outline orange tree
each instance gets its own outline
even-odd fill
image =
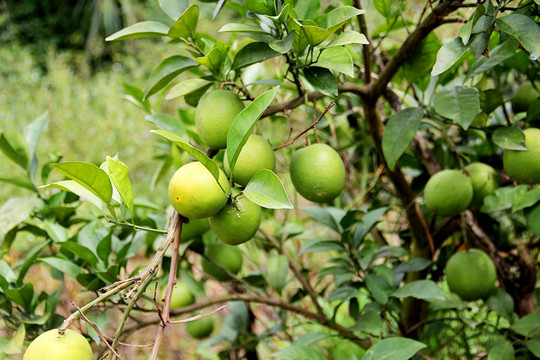
[[[540,227],[540,164],[529,159],[538,159],[540,110],[537,79],[540,36],[538,1],[430,1],[423,3],[377,0],[368,3],[358,0],[322,4],[315,0],[222,0],[212,5],[194,2],[163,0],[158,2],[170,21],[142,21],[109,36],[107,41],[163,36],[177,53],[158,64],[143,89],[127,84],[125,98],[144,111],[161,150],[152,187],[168,182],[168,170],[195,161],[205,176],[176,183],[169,195],[177,210],[184,201],[196,211],[198,200],[208,209],[208,193],[196,186],[210,179],[213,196],[226,197],[233,236],[246,217],[250,226],[260,224],[253,239],[236,246],[223,244],[199,212],[179,214],[157,206],[149,198],[134,197],[128,175],[129,167],[114,156],[99,166],[81,161],[62,162],[55,156],[43,165],[36,156],[37,145],[48,118],[40,116],[22,132],[2,132],[0,148],[23,172],[0,180],[27,189],[32,195],[7,200],[0,212],[2,245],[0,309],[10,336],[2,338],[3,354],[23,353],[28,341],[46,330],[56,328],[61,334],[79,318],[86,322],[96,351],[113,359],[133,349],[126,345],[142,328],[155,327],[150,358],[157,359],[164,337],[175,337],[176,323],[215,317],[196,332],[197,336],[211,336],[197,345],[197,356],[210,358],[349,359],[469,358],[530,359],[540,356],[537,274]],[[71,316],[61,317],[61,291],[37,292],[28,271],[39,263],[50,268],[53,279],[73,278],[93,297],[85,304],[74,304]],[[483,263],[494,266],[497,281],[463,300],[447,286],[445,268],[452,254],[479,248],[489,259],[469,264],[464,256],[452,274],[452,283],[471,288],[469,275]],[[244,186],[222,181],[223,169],[232,175],[244,145],[255,132],[272,146],[276,159],[254,172]],[[341,160],[314,157],[291,182],[288,169],[294,152],[315,143],[326,144]],[[30,232],[42,241],[18,259],[8,255],[17,233]],[[195,295],[196,303],[170,310],[170,300],[177,278]],[[197,25],[211,5],[214,17],[229,16],[234,20],[212,33]],[[230,111],[230,102],[198,100],[220,88],[235,95],[241,104]],[[429,208],[424,204],[424,188],[431,176],[442,170],[454,170],[452,180],[432,182]],[[173,114],[160,113],[161,104],[174,99],[180,108]],[[167,283],[162,300],[157,294],[156,276],[160,284]],[[319,194],[319,186],[329,183],[333,195]],[[521,84],[528,84],[529,94],[516,98]],[[452,200],[464,187],[468,189],[456,206]],[[261,207],[260,214],[245,216],[247,209]],[[196,115],[209,112],[216,125]],[[188,183],[192,188],[177,194],[173,190]],[[51,183],[50,172],[67,178]],[[218,135],[227,141],[205,145]]]

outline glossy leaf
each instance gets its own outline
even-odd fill
[[[300,30],[303,34],[308,43],[313,47],[319,45],[329,37],[332,33],[332,32],[324,28],[317,26],[313,25],[303,24],[296,20],[295,20]]]
[[[65,162],[51,165],[52,167],[62,174],[75,181],[95,195],[106,204],[109,204],[111,200],[113,191],[110,179],[106,172],[95,165],[87,162],[71,161],[73,162]]]
[[[347,75],[351,77],[355,76],[354,70],[354,66],[352,58],[350,54],[346,48],[342,47],[333,47],[327,49],[322,52],[316,63],[317,66],[320,67],[336,71]]]
[[[186,131],[186,128],[183,122],[178,118],[168,114],[155,114],[153,115],[149,115],[145,117],[146,120],[154,124],[160,128],[160,129],[168,131],[175,134],[184,139],[188,139],[188,135]]]
[[[296,32],[291,32],[286,38],[282,39],[274,40],[268,43],[269,47],[273,50],[282,54],[285,54],[291,50]]]
[[[394,337],[381,340],[371,347],[362,358],[362,360],[406,360],[412,358],[417,352],[426,347],[426,345],[420,342],[411,339],[399,337]]]
[[[121,161],[116,158],[111,158],[108,155],[106,159],[109,172],[109,176],[120,196],[124,205],[133,213],[133,196],[132,187],[128,176],[129,168]]]
[[[505,318],[509,321],[512,321],[514,313],[514,302],[511,296],[507,292],[500,288],[496,287],[487,299],[486,303],[490,309],[494,311],[501,316]]]
[[[22,353],[24,347],[24,343],[26,332],[25,324],[21,323],[18,328],[15,334],[2,350],[4,354],[10,355]]]
[[[369,43],[365,35],[353,30],[345,30],[329,43],[326,47],[331,47],[347,45],[352,44],[360,44],[364,45]]]
[[[72,192],[101,210],[103,202],[100,198],[83,186],[77,182],[73,180],[66,180],[46,185],[39,187],[44,189],[51,188]]]
[[[43,229],[46,231],[50,239],[55,243],[61,243],[67,241],[68,237],[67,229],[60,225],[59,224],[48,221],[44,221],[42,224]]]
[[[324,94],[336,98],[338,95],[338,91],[337,80],[333,74],[327,69],[320,67],[311,66],[311,67],[304,69],[304,75],[307,81],[312,85],[314,89],[319,91]]]
[[[396,16],[398,12],[402,11],[404,7],[404,0],[374,0],[373,3],[374,6],[377,11],[386,18],[392,18]]]
[[[0,150],[10,159],[22,168],[22,169],[27,170],[29,166],[30,162],[30,151],[24,137],[21,133],[8,131],[9,132],[2,132],[0,135]]]
[[[272,357],[277,358],[283,360],[324,360],[326,359],[318,349],[311,347],[292,345],[288,347],[280,350],[272,354]]]
[[[530,207],[534,205],[540,201],[540,187],[534,187],[529,191],[518,196],[512,207],[512,211],[515,212]]]
[[[82,245],[72,241],[67,241],[69,242],[62,243],[61,246],[64,249],[70,252],[76,256],[89,264],[94,267],[98,264],[99,261],[96,255],[88,248]]]
[[[302,207],[302,210],[310,217],[318,221],[328,227],[332,229],[338,233],[341,233],[343,230],[340,224],[341,221],[345,215],[345,212],[341,209],[334,208],[328,207],[324,208],[319,206],[309,206],[307,207]]]
[[[437,53],[436,61],[432,69],[431,74],[432,76],[436,76],[441,74],[447,70],[459,60],[468,49],[468,47],[464,45],[461,38],[456,38],[450,42],[446,43],[441,47]]]
[[[321,1],[303,0],[298,0],[294,7],[298,19],[308,19],[315,20],[319,15],[321,11]]]
[[[408,108],[391,115],[385,128],[383,135],[382,144],[383,152],[389,168],[393,171],[397,162],[412,141],[420,125],[423,115],[422,109],[418,108]]]
[[[540,25],[528,16],[516,12],[506,16],[498,18],[496,21],[497,26],[503,31],[517,39],[526,50],[530,52],[532,58],[536,58],[540,57],[540,33]]]
[[[166,15],[167,14],[174,22],[178,19],[187,8],[189,4],[187,0],[158,0],[160,7]]]
[[[273,209],[292,209],[293,206],[289,199],[281,181],[271,170],[266,169],[262,169],[255,174],[247,185],[243,192],[244,195],[252,202],[262,207]]]
[[[195,38],[195,34],[196,28],[198,22],[199,14],[199,8],[197,4],[192,4],[186,9],[178,19],[170,28],[168,32],[168,36],[179,38]]]
[[[120,40],[147,37],[164,36],[168,34],[169,28],[168,26],[162,23],[154,21],[146,21],[144,22],[140,22],[127,27],[107,37],[105,40],[108,41]]]
[[[238,51],[233,61],[232,68],[234,70],[238,69],[260,62],[264,61],[282,54],[272,49],[267,43],[261,42],[254,42],[248,44]]]
[[[231,172],[233,172],[239,155],[243,147],[252,133],[254,127],[264,111],[266,110],[274,98],[278,88],[276,87],[259,96],[253,101],[237,115],[232,124],[227,135],[227,144],[226,148],[228,165]]]
[[[338,29],[347,23],[348,21],[357,16],[365,13],[365,11],[356,8],[351,6],[341,6],[332,10],[324,15],[320,22],[320,25],[325,28],[331,33],[335,32]]]
[[[479,211],[487,213],[490,212],[499,211],[512,208],[512,207],[522,195],[527,193],[527,185],[520,185],[516,187],[510,186],[502,187],[497,189],[490,194],[485,197],[484,202]]]
[[[198,57],[195,60],[200,64],[206,67],[212,71],[218,71],[222,67],[227,53],[229,49],[229,45],[219,41],[214,44],[214,46],[212,49],[206,56]]]
[[[435,110],[438,114],[456,122],[466,131],[470,125],[481,111],[480,107],[479,92],[477,88],[464,86],[455,86],[457,87],[442,90],[434,95],[433,99],[433,103]]]
[[[123,84],[124,89],[125,93],[122,97],[136,106],[147,113],[151,113],[151,106],[148,99],[144,99],[144,91],[135,86],[127,84]]]
[[[67,260],[55,257],[48,257],[44,258],[40,258],[39,261],[45,263],[51,267],[56,269],[63,273],[67,274],[75,278],[82,272],[81,268],[72,262]]]
[[[149,78],[144,96],[145,99],[162,89],[164,87],[179,74],[197,65],[197,62],[190,58],[179,55],[174,55],[163,60],[152,72]]]
[[[185,151],[191,155],[205,166],[211,173],[218,182],[219,179],[219,169],[215,162],[206,155],[205,153],[191,145],[185,140],[174,134],[170,132],[163,130],[151,130],[151,132],[164,138],[170,141],[181,149]]]
[[[489,58],[483,57],[474,62],[471,67],[467,74],[469,77],[480,74],[486,71],[491,69],[506,60],[512,57],[515,53],[518,48],[519,44],[515,39],[509,38],[501,44],[496,47],[491,51],[490,50]]]
[[[430,280],[419,280],[408,283],[396,291],[392,296],[396,297],[401,298],[411,297],[424,300],[431,302],[444,301],[444,291],[434,282]]]
[[[256,14],[270,15],[271,16],[276,15],[276,12],[273,0],[245,0],[245,5],[248,10]]]
[[[252,33],[270,35],[269,33],[259,26],[249,24],[237,23],[228,23],[223,26],[219,31],[220,32],[229,32],[248,33]]]
[[[525,145],[525,137],[523,133],[519,128],[515,127],[502,127],[496,129],[493,133],[492,137],[492,141],[497,145],[503,149],[510,150],[527,150],[527,147]]]
[[[373,228],[379,221],[380,217],[388,210],[388,207],[383,207],[376,209],[372,210],[364,215],[360,221],[356,223],[354,234],[354,249],[358,248],[366,236]]]

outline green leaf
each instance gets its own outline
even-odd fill
[[[42,249],[43,249],[51,243],[50,241],[46,241],[40,244],[39,244],[30,250],[26,255],[23,262],[19,269],[19,273],[17,279],[17,286],[22,286],[24,278],[31,266],[34,265],[35,261]]]
[[[5,261],[1,260],[0,261],[0,276],[6,281],[10,283],[15,283],[17,279],[17,277],[13,272],[11,268]]]
[[[129,168],[121,161],[116,158],[112,158],[108,156],[106,159],[109,172],[109,176],[120,196],[124,204],[133,214],[133,196],[132,187],[128,176]]]
[[[47,232],[47,234],[51,240],[55,243],[61,243],[67,241],[68,237],[67,229],[60,225],[49,221],[44,221],[42,224],[43,229]]]
[[[24,177],[14,176],[16,177],[6,178],[1,178],[0,176],[0,182],[4,182],[24,188],[32,191],[36,191],[34,185],[30,180],[28,177]]]
[[[145,119],[159,127],[160,129],[168,131],[177,135],[185,139],[189,139],[184,123],[178,118],[168,114],[156,114],[152,115],[146,115]]]
[[[188,69],[197,66],[197,62],[190,58],[179,55],[174,55],[163,60],[152,72],[148,80],[144,97],[146,99],[163,88],[178,75]]]
[[[492,141],[497,145],[503,149],[510,150],[527,150],[527,147],[525,145],[525,137],[521,129],[514,127],[504,127],[498,128],[493,132]]]
[[[527,192],[527,185],[520,185],[516,187],[510,186],[502,187],[497,189],[486,197],[482,206],[480,209],[480,211],[485,213],[504,210],[509,209],[514,205],[521,196]]]
[[[294,42],[295,35],[296,33],[295,32],[291,32],[286,38],[282,39],[274,40],[268,43],[270,48],[275,51],[280,53],[281,54],[285,54],[290,51]]]
[[[42,135],[46,128],[48,123],[48,112],[45,112],[29,124],[25,129],[23,134],[25,139],[28,146],[28,157],[30,162],[34,161],[36,155],[37,147]]]
[[[435,64],[432,69],[431,74],[432,76],[436,76],[441,74],[447,70],[459,60],[462,56],[468,49],[468,47],[464,45],[462,40],[458,37],[452,41],[445,44],[438,50]]]
[[[197,4],[192,4],[186,9],[178,19],[170,28],[168,32],[168,36],[179,38],[195,38],[195,32],[198,21],[199,15],[199,8]]]
[[[391,18],[395,17],[398,13],[404,9],[404,1],[402,0],[397,1],[393,0],[373,0],[373,4],[377,11],[386,18]]]
[[[519,195],[513,205],[512,210],[514,212],[530,207],[534,205],[540,201],[540,187],[535,187],[526,193]]]
[[[508,341],[501,339],[502,341],[497,342],[497,344],[489,349],[488,353],[487,360],[515,360],[515,353],[512,344]]]
[[[254,127],[264,111],[266,110],[274,98],[279,87],[275,87],[259,96],[238,114],[232,123],[227,136],[227,144],[226,148],[228,165],[231,173],[233,172],[239,155],[242,149],[252,132]]]
[[[165,99],[169,100],[192,93],[202,88],[211,84],[212,82],[203,79],[197,78],[189,79],[181,82],[172,87],[166,96]]]
[[[282,349],[272,354],[272,358],[273,357],[284,360],[325,360],[326,358],[322,355],[320,351],[315,348],[303,346],[292,345]]]
[[[363,216],[361,220],[356,223],[354,233],[354,248],[357,249],[360,245],[366,236],[373,228],[379,221],[380,217],[388,210],[388,207],[380,207],[382,208],[375,209],[369,212]]]
[[[269,33],[259,26],[249,24],[237,23],[228,23],[223,26],[218,32],[228,32],[249,33],[262,34],[266,35],[270,35]]]
[[[518,334],[527,337],[536,337],[540,336],[540,311],[535,313],[529,314],[524,316],[515,322],[510,328],[512,330]]]
[[[273,16],[276,15],[276,12],[273,0],[245,0],[245,5],[248,10],[256,14],[260,14]]]
[[[7,233],[29,218],[37,206],[38,207],[42,202],[35,196],[29,196],[27,197],[14,197],[6,201],[0,208],[0,242],[5,240],[4,238]],[[1,243],[4,249],[11,245],[7,243]]]
[[[320,67],[337,71],[347,75],[351,77],[355,77],[353,61],[351,56],[349,52],[346,48],[342,47],[333,47],[327,49],[323,51],[315,64]]]
[[[365,45],[369,43],[365,35],[353,30],[345,30],[340,34],[326,46],[327,48],[346,45],[353,44],[360,44]]]
[[[432,32],[417,46],[414,49],[410,55],[403,64],[401,69],[404,77],[409,83],[417,83],[430,73],[430,70],[436,62],[436,57],[441,45],[436,35]]]
[[[99,261],[97,257],[91,249],[75,242],[71,241],[61,244],[62,248],[70,252],[95,268]]]
[[[0,150],[10,159],[22,168],[23,170],[27,170],[30,164],[30,151],[27,144],[25,139],[21,133],[8,131],[9,132],[2,132],[0,135]]]
[[[406,360],[412,358],[417,352],[426,347],[426,345],[420,342],[411,339],[399,337],[392,338],[387,338],[378,342],[370,348],[362,358],[362,360]]]
[[[248,44],[238,51],[233,61],[231,68],[235,70],[260,62],[264,61],[282,54],[272,49],[267,43],[261,42],[254,42]]]
[[[195,59],[198,63],[204,66],[213,71],[218,71],[222,67],[229,49],[229,45],[219,41],[214,44],[214,46],[211,51],[205,56],[199,57]]]
[[[44,258],[37,259],[41,262],[45,263],[51,267],[56,269],[63,273],[67,274],[75,278],[81,273],[81,268],[77,265],[67,260],[55,257],[48,257]]]
[[[113,191],[110,179],[106,172],[95,165],[87,162],[71,161],[73,162],[65,162],[51,165],[52,167],[62,174],[75,181],[95,195],[101,200],[107,204],[109,204],[111,200]]]
[[[288,282],[287,278],[289,267],[289,263],[287,257],[283,255],[279,254],[272,254],[267,258],[265,273],[267,280],[270,285],[277,293],[281,293],[283,289]]]
[[[320,25],[325,28],[331,33],[335,32],[336,30],[340,28],[353,18],[357,16],[365,13],[365,11],[356,8],[351,6],[341,6],[332,10],[324,15],[320,22]]]
[[[294,8],[298,19],[308,19],[315,20],[319,15],[321,11],[321,1],[303,0],[298,0]]]
[[[527,348],[535,357],[540,358],[540,339],[538,338],[532,338],[534,339],[529,339],[525,344]]]
[[[142,90],[135,86],[123,83],[123,87],[126,94],[121,97],[130,102],[139,108],[147,113],[151,113],[151,106],[148,99],[144,100],[144,93]]]
[[[93,193],[83,186],[77,182],[72,180],[66,180],[42,186],[39,187],[42,189],[53,188],[71,192],[86,200],[100,210],[102,210],[103,203],[101,199]]]
[[[205,153],[191,145],[185,140],[174,134],[170,132],[163,130],[151,130],[151,132],[164,138],[170,141],[181,149],[185,151],[191,155],[205,166],[211,173],[219,184],[219,169],[215,162],[206,155]]]
[[[537,236],[540,236],[540,204],[530,210],[525,212],[526,220],[528,228]]]
[[[169,30],[169,27],[162,23],[154,21],[146,21],[144,22],[140,22],[127,27],[111,35],[104,40],[108,41],[121,40],[145,37],[166,36]]]
[[[318,206],[309,206],[307,207],[302,207],[302,210],[310,217],[318,221],[328,227],[332,229],[338,233],[341,233],[343,230],[340,223],[346,213],[342,209],[338,209],[329,207],[325,208]]]
[[[311,66],[303,70],[306,79],[313,87],[314,89],[319,91],[324,94],[336,98],[338,95],[338,91],[337,80],[333,74],[327,69],[320,67]]]
[[[24,346],[24,342],[26,334],[25,324],[21,323],[18,328],[14,336],[2,350],[3,353],[8,355],[19,354],[22,352]]]
[[[433,103],[435,110],[438,114],[456,122],[466,131],[470,125],[481,111],[480,106],[479,91],[476,87],[457,86],[452,88],[443,90],[435,94],[433,98]]]
[[[490,50],[489,58],[485,57],[482,57],[473,63],[470,69],[467,74],[468,77],[471,77],[480,74],[493,68],[513,56],[518,48],[519,44],[515,39],[510,38],[500,44],[491,51]]]
[[[393,268],[394,273],[415,272],[420,271],[425,269],[432,264],[431,260],[423,258],[413,258],[408,261],[400,263],[400,264]]]
[[[498,18],[496,21],[496,25],[503,31],[517,39],[526,50],[530,52],[531,58],[536,58],[540,57],[540,38],[540,26],[530,17],[516,12],[506,16]]]
[[[419,108],[408,108],[391,115],[384,130],[382,142],[383,153],[389,168],[393,171],[396,163],[408,146],[414,137],[423,117],[423,111]]]
[[[304,36],[306,40],[312,47],[316,46],[320,44],[328,38],[332,33],[328,30],[324,28],[315,25],[303,24],[296,20],[293,20],[297,23],[298,27]]]
[[[381,305],[386,305],[388,302],[388,298],[394,291],[391,285],[382,277],[378,275],[372,274],[368,274],[365,278],[365,283],[367,288],[377,303]]]
[[[250,201],[262,207],[273,209],[292,209],[293,206],[289,199],[281,181],[278,176],[274,174],[271,170],[266,169],[262,169],[255,174],[251,179],[244,190],[243,193]]]
[[[489,308],[508,320],[508,321],[512,321],[514,313],[514,302],[511,296],[507,292],[500,288],[496,287],[492,292],[486,301]]]
[[[188,0],[158,0],[160,7],[166,15],[167,14],[175,22],[182,14],[188,6]]]
[[[345,248],[341,242],[330,240],[323,241],[317,240],[310,240],[303,245],[299,251],[298,255],[305,253],[323,252],[332,251],[338,251],[340,252],[345,251]]]
[[[392,296],[403,299],[403,298],[410,297],[425,300],[429,302],[445,301],[444,292],[434,281],[428,280],[418,280],[409,283],[405,285],[396,291]]]

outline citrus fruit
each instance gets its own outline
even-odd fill
[[[243,261],[243,256],[241,250],[234,246],[221,243],[215,243],[206,248],[205,254],[209,258],[233,274],[237,274],[241,269]],[[203,271],[221,281],[226,281],[230,279],[230,276],[222,269],[204,258],[201,259],[201,264]]]
[[[210,224],[212,229],[220,240],[225,243],[231,245],[237,245],[245,242],[249,240],[254,236],[258,229],[261,221],[261,208],[245,197],[242,197],[237,200],[235,205],[231,202],[227,203],[223,209],[215,215],[210,218]]]
[[[181,237],[182,241],[186,241],[195,238],[199,237],[209,230],[210,226],[208,218],[204,218],[200,219],[193,219],[188,222],[182,225]]]
[[[469,249],[471,250],[459,252],[451,256],[447,263],[445,271],[448,285],[451,291],[459,296],[464,300],[475,300],[487,297],[494,289],[497,276],[494,264],[490,257],[484,252],[478,249]]]
[[[480,207],[483,203],[484,198],[499,187],[499,180],[495,169],[489,165],[478,162],[473,162],[464,168],[466,172],[469,176],[473,187],[473,198],[471,202],[471,206]]]
[[[525,138],[525,144],[528,150],[504,150],[503,155],[503,167],[507,174],[514,180],[521,183],[531,184],[540,183],[540,129],[534,128],[529,128],[523,131]]]
[[[234,182],[243,186],[246,186],[253,175],[262,169],[274,170],[276,159],[272,148],[268,142],[259,135],[251,134],[241,151],[236,162],[232,176]],[[225,172],[230,175],[230,171],[227,154],[225,154],[224,161]]]
[[[93,356],[91,347],[85,337],[79,333],[68,328],[63,335],[58,334],[58,329],[54,329],[45,332],[37,337],[31,342],[24,355],[23,360],[64,360],[68,359],[75,360],[92,360]]]
[[[343,190],[345,182],[345,168],[341,158],[337,152],[331,147],[325,144],[314,144],[295,151],[291,159],[290,168],[290,173],[292,182],[297,191],[305,198],[311,201],[322,203],[331,201],[339,195]]]
[[[221,149],[226,147],[227,134],[233,121],[238,114],[244,107],[243,103],[233,92],[226,90],[215,90],[204,95],[200,100],[197,106],[195,116],[195,122],[198,134],[205,145],[213,149]]]
[[[467,209],[473,197],[473,187],[470,179],[464,174],[457,170],[451,170],[447,169],[438,172],[429,179],[424,189],[424,197],[425,205],[432,211],[442,216],[454,216]]]
[[[207,168],[201,162],[193,162],[182,166],[178,169],[170,180],[168,192],[171,204],[176,211],[181,215],[190,219],[199,219],[208,217],[214,215],[226,204],[229,193],[229,185],[225,174],[220,169],[219,180],[219,186],[216,180]]]
[[[185,307],[194,304],[196,299],[185,284],[181,282],[177,282],[173,290],[171,295],[170,308],[175,309]],[[162,289],[161,299],[165,298],[166,288]]]
[[[194,338],[199,339],[207,337],[212,333],[214,326],[214,319],[209,316],[194,320],[186,323],[186,329],[189,335]]]
[[[517,88],[513,94],[510,100],[513,112],[516,113],[523,112],[527,111],[530,104],[540,96],[540,94],[534,87],[531,82],[526,82]]]

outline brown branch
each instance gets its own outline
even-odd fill
[[[123,359],[115,350],[109,343],[107,339],[105,337],[101,332],[95,323],[94,323],[87,318],[79,307],[71,300],[69,300],[69,301],[77,310],[80,314],[80,317],[86,322],[95,330],[99,337],[107,346],[114,354],[117,358],[123,360]]]
[[[295,137],[289,140],[283,144],[273,149],[275,151],[286,147],[292,144],[293,143],[310,130],[316,127],[316,126],[320,121],[326,114],[335,104],[335,103],[336,102],[332,101],[331,102],[325,109],[318,119],[317,119],[308,127],[303,130],[299,131]]]
[[[227,306],[228,305],[224,305],[217,308],[215,309],[210,312],[209,313],[196,315],[185,319],[179,320],[173,321],[175,320],[169,320],[168,323],[171,324],[178,324],[185,323],[197,320],[202,318],[211,316],[220,311],[224,310]]]
[[[307,97],[307,101],[312,101],[316,100],[325,96],[325,95],[317,91],[313,91],[305,94],[305,98],[303,94],[291,100],[269,106],[262,114],[261,118],[267,117],[284,111],[293,109],[305,103]]]
[[[364,67],[364,82],[368,85],[371,81],[371,55],[373,51],[373,47],[370,41],[369,43],[363,46],[362,48]],[[357,15],[357,20],[360,28],[360,32],[368,38],[368,28],[366,23],[364,14]],[[354,0],[353,3],[354,7],[359,8],[357,9],[362,9],[362,6],[360,0]]]

